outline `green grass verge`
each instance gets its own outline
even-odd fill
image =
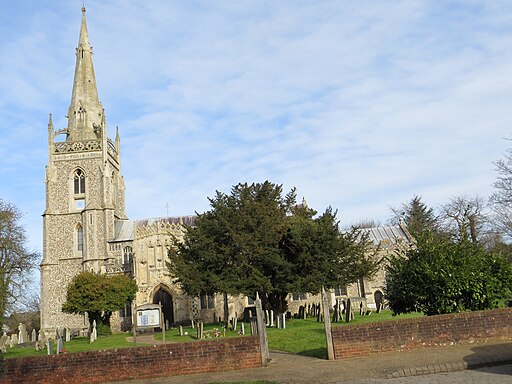
[[[286,322],[286,329],[267,328],[269,349],[318,358],[327,358],[326,345],[323,322],[318,322],[314,317],[303,320],[291,319]],[[93,343],[89,343],[88,338],[77,338],[65,344],[65,349],[68,353],[98,350],[126,348],[136,346],[151,345],[143,343],[138,339],[137,345],[126,340],[132,334],[126,333],[100,337]],[[333,327],[397,319],[401,319],[422,316],[420,313],[407,314],[394,317],[391,311],[382,311],[380,314],[375,313],[370,316],[357,316],[351,323],[334,323]],[[198,341],[196,334],[197,330],[190,327],[183,327],[183,331],[188,334],[179,336],[179,328],[174,328],[166,331],[165,338],[166,342],[191,342]],[[239,337],[240,324],[235,332],[218,324],[204,324],[204,333],[207,338],[215,339],[217,337]],[[43,356],[47,354],[46,349],[37,352],[33,346],[16,346],[12,348],[7,347],[7,352],[1,355],[5,358],[13,358],[33,356]],[[157,340],[162,340],[162,333],[156,333],[153,337]],[[250,326],[246,322],[245,326],[246,334],[250,334]],[[56,347],[54,342],[53,353]]]

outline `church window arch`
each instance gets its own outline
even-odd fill
[[[80,168],[76,168],[72,174],[71,181],[71,189],[70,193],[71,201],[70,201],[72,209],[80,211],[85,209],[86,197],[86,175],[84,171]]]
[[[80,169],[76,169],[78,170],[75,170],[73,178],[74,191],[74,195],[85,194],[85,173]]]

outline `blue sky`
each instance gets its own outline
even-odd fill
[[[113,0],[109,1],[86,1],[89,36],[94,49],[94,63],[100,98],[105,108],[110,137],[114,137],[116,125],[120,129],[128,214],[131,219],[165,216],[169,204],[169,215],[188,215],[208,209],[207,197],[241,182],[271,181],[283,184],[285,191],[297,186],[298,198],[305,197],[311,207],[321,211],[330,205],[338,210],[342,226],[369,219],[386,222],[391,209],[419,194],[427,204],[435,207],[458,195],[489,196],[496,176],[493,164],[508,148],[512,124],[512,1],[299,1],[226,1]],[[53,113],[56,130],[65,127],[71,92],[82,5],[81,0],[0,0],[0,198],[16,204],[25,214],[24,220],[32,247],[42,251],[42,217],[45,205],[44,172],[47,159],[47,114]]]

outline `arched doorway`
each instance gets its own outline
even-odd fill
[[[378,314],[382,308],[383,304],[383,293],[379,290],[377,290],[374,294],[374,298],[376,306],[377,312]]]
[[[160,285],[156,291],[153,296],[153,304],[161,304],[165,323],[167,328],[174,323],[174,315],[173,300],[172,296],[168,290],[164,286]]]

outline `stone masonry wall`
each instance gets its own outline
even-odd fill
[[[242,337],[184,343],[175,343],[150,347],[140,347],[45,356],[4,360],[0,380],[0,384],[47,383],[71,383],[75,384],[84,383],[99,383],[141,379],[190,374],[253,368],[261,366],[261,360],[259,340],[257,336]]]
[[[482,341],[493,338],[501,338],[508,339],[512,338],[512,308],[470,312],[390,321],[350,326],[336,326],[332,328],[333,345],[336,359],[371,355],[369,354],[392,351],[400,351],[424,347]]]

